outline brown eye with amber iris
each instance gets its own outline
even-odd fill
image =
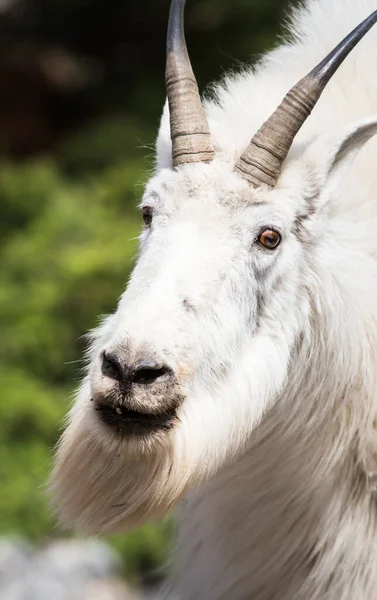
[[[144,206],[142,210],[142,215],[144,223],[148,228],[151,225],[153,216],[153,210],[151,206]]]
[[[271,250],[276,249],[279,245],[281,241],[281,237],[279,233],[272,229],[264,229],[260,234],[258,238],[258,242],[264,247]]]

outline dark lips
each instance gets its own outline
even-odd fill
[[[172,428],[176,415],[176,409],[169,409],[158,414],[144,413],[129,409],[123,406],[118,406],[114,408],[109,406],[101,405],[96,408],[102,422],[109,426],[119,434],[124,436],[131,435],[142,435]]]

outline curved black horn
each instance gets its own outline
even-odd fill
[[[174,167],[182,164],[200,162],[210,162],[214,156],[214,151],[212,146],[208,122],[201,103],[198,87],[191,65],[187,50],[184,32],[184,14],[185,0],[172,0],[170,10],[167,43],[166,82],[167,93],[169,105],[172,146],[172,158]]]
[[[333,75],[351,51],[377,21],[377,9],[347,36],[332,52],[290,90],[280,105],[254,136],[246,150],[237,162],[235,169],[256,188],[262,185],[274,187],[280,174],[283,163],[287,156],[296,135],[314,108],[327,84]]]

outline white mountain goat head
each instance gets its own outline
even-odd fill
[[[86,532],[118,531],[138,524],[146,519],[163,516],[188,490],[206,480],[246,449],[256,426],[282,394],[288,378],[293,353],[303,345],[310,347],[311,316],[323,299],[316,297],[313,265],[338,251],[335,244],[324,247],[321,242],[331,204],[331,192],[352,156],[377,130],[377,118],[349,125],[344,132],[325,132],[302,146],[295,138],[337,68],[377,20],[377,11],[345,38],[324,60],[290,90],[278,108],[259,129],[241,156],[236,159],[231,139],[228,148],[218,142],[215,119],[208,121],[190,64],[184,37],[183,15],[185,0],[172,0],[168,34],[166,79],[168,104],[159,135],[156,173],[147,185],[141,206],[144,222],[138,262],[117,309],[93,335],[88,370],[59,447],[52,482],[53,493],[63,520]]]

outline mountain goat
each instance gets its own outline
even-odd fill
[[[51,486],[62,520],[87,533],[124,531],[152,518],[159,518],[180,503],[177,555],[166,595],[185,600],[375,600],[377,595],[377,146],[372,137],[377,131],[377,32],[369,31],[377,20],[377,0],[311,0],[293,13],[290,41],[269,53],[254,69],[226,77],[202,105],[188,56],[183,31],[184,0],[173,0],[170,13],[166,78],[168,100],[157,141],[156,172],[146,187],[141,206],[144,222],[138,262],[116,312],[104,320],[92,337],[88,369],[59,446]]]

